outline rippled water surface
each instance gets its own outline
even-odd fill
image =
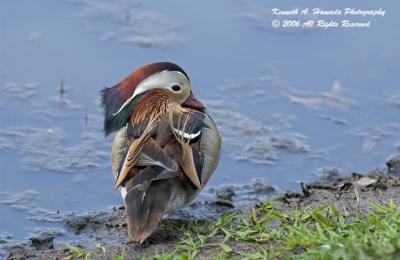
[[[220,165],[210,182],[209,186],[250,183],[256,176],[281,191],[297,188],[299,182],[315,179],[328,167],[335,167],[340,173],[361,172],[382,166],[385,159],[400,150],[400,48],[400,32],[397,28],[399,4],[395,1],[351,1],[319,4],[321,8],[384,8],[386,16],[374,19],[370,29],[294,30],[276,30],[271,27],[271,8],[317,7],[306,1],[297,2],[298,7],[289,1],[215,1],[189,2],[176,0],[167,2],[153,1],[60,0],[56,1],[2,0],[0,6],[0,247],[44,230],[39,227],[48,227],[47,232],[69,237],[58,222],[61,215],[110,208],[121,203],[118,192],[114,191],[110,165],[110,149],[112,137],[105,138],[102,132],[102,112],[98,105],[99,91],[105,86],[112,86],[139,65],[161,60],[167,60],[180,64],[190,76],[194,93],[204,102],[219,126],[223,140],[223,152]]]

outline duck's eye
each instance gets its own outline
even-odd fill
[[[181,86],[177,85],[174,85],[171,87],[173,91],[177,92],[181,90]]]

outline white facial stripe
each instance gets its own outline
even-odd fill
[[[173,71],[165,70],[148,77],[138,84],[132,96],[127,100],[123,104],[116,113],[112,114],[114,116],[121,112],[136,96],[145,92],[152,89],[169,87],[175,83],[179,84],[182,88],[186,87],[190,89],[190,84],[188,80],[184,74],[178,71]]]
[[[179,135],[187,139],[191,140],[199,136],[201,132],[201,131],[200,129],[197,133],[193,134],[186,133],[178,129],[174,128],[174,131]]]

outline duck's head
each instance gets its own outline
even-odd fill
[[[102,92],[102,104],[105,111],[104,130],[106,135],[125,126],[129,120],[131,112],[142,99],[150,96],[154,93],[158,93],[161,91],[171,99],[182,106],[198,110],[204,110],[205,106],[195,98],[192,92],[189,78],[185,71],[179,66],[173,63],[167,62],[159,62],[142,66],[130,74],[123,80],[116,85],[110,88],[105,88]]]

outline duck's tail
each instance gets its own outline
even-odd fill
[[[166,190],[163,186],[163,182],[161,181],[156,184],[154,183],[144,190],[137,187],[128,191],[124,201],[126,209],[126,217],[128,229],[129,241],[141,243],[146,239],[154,232],[164,215],[166,211],[170,201],[171,194],[168,188]]]

